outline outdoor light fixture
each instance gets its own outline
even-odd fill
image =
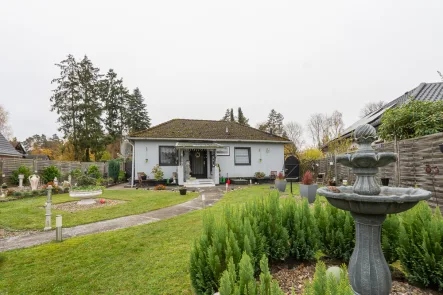
[[[328,163],[332,166],[333,164],[333,162]]]
[[[57,215],[56,218],[56,241],[61,242],[62,240],[62,215]]]

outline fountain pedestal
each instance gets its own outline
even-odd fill
[[[392,286],[391,274],[389,268],[382,251],[381,244],[381,237],[382,225],[387,215],[371,215],[367,214],[351,213],[355,221],[356,235],[356,242],[354,250],[349,263],[348,270],[350,282],[353,290],[355,294],[389,294]]]

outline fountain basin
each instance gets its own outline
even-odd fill
[[[317,193],[322,196],[325,196],[330,204],[340,209],[362,214],[377,215],[393,214],[405,211],[415,206],[420,201],[429,199],[433,193],[417,188],[384,187],[381,187],[381,191],[379,195],[360,195],[354,192],[354,188],[351,186],[341,186],[336,188],[341,192],[334,193],[325,187],[318,189]]]
[[[82,205],[87,205],[95,203],[95,200],[92,198],[98,197],[96,196],[102,195],[103,191],[101,189],[99,190],[87,190],[83,191],[79,190],[70,191],[69,193],[70,197],[77,198],[81,199],[80,200],[77,204]]]

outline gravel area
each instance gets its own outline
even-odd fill
[[[4,229],[0,229],[0,239],[10,238],[11,237],[24,236],[34,234],[40,232],[40,231],[35,230],[31,230],[13,231],[9,231]]]
[[[77,203],[78,201],[69,202],[57,204],[53,205],[52,208],[55,209],[70,212],[84,211],[85,210],[104,207],[109,206],[113,206],[119,204],[126,203],[126,201],[119,200],[105,199],[105,203],[100,203],[100,199],[96,199],[94,204],[86,205],[78,205]]]
[[[303,294],[305,282],[307,280],[312,280],[315,272],[315,264],[300,264],[296,265],[288,263],[281,263],[283,264],[272,265],[271,270],[273,278],[277,280],[282,290],[289,295],[291,294],[291,288],[294,288],[294,292],[299,295]],[[411,285],[400,278],[394,280],[391,295],[432,295],[443,294],[436,291],[428,289],[422,289]],[[339,266],[339,263],[335,262],[328,263],[326,260],[327,266]]]

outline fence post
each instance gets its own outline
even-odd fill
[[[5,179],[2,178],[4,178],[3,175],[4,174],[3,169],[3,159],[0,159],[0,176],[1,182],[0,180],[1,184],[0,182],[1,185],[4,181],[5,183]]]

